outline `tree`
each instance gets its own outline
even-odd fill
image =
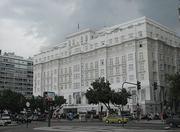
[[[3,90],[2,92],[1,90],[0,101],[0,107],[1,111],[6,110],[11,110],[9,111],[14,112],[19,113],[25,106],[26,99],[25,98],[22,94],[14,92],[10,90]]]
[[[111,100],[112,104],[120,109],[120,111],[123,111],[123,106],[125,106],[128,102],[128,98],[130,98],[131,94],[128,92],[127,91],[124,87],[123,89],[120,89],[122,90],[118,92],[114,92],[114,93]]]
[[[109,81],[106,80],[106,82],[104,77],[103,77],[104,78],[100,78],[91,83],[91,86],[93,86],[89,88],[85,94],[89,104],[94,104],[103,103],[110,112],[111,109],[110,104],[112,97],[112,95],[114,91],[112,90],[111,89]]]
[[[36,96],[31,96],[33,97],[29,99],[26,101],[30,102],[31,105],[30,106],[32,111],[37,110],[42,113],[44,113],[47,108],[47,106],[45,102],[43,97],[39,96],[35,97]]]
[[[66,98],[65,100],[64,96],[55,96],[55,99],[54,104],[57,108],[57,106],[59,107],[63,106],[61,105],[66,103]]]
[[[178,73],[175,74],[166,76],[168,77],[167,78],[169,89],[169,95],[172,109],[173,107],[175,112],[177,112],[178,108],[180,103],[179,104],[180,100],[180,74]]]

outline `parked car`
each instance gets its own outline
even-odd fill
[[[41,114],[43,115],[38,115],[37,117],[37,121],[46,121],[46,114]]]
[[[107,123],[127,123],[128,122],[128,118],[116,115],[110,115],[108,116],[103,118],[103,121]]]
[[[133,120],[133,115],[129,112],[131,111],[122,111],[121,113],[122,117],[127,118],[129,119],[127,120]]]
[[[0,119],[0,126],[4,126],[8,125],[4,120]]]
[[[27,115],[23,114],[18,114],[15,119],[16,122],[21,123],[27,123],[28,120],[28,124],[29,122],[30,124],[33,119],[33,116],[31,115],[30,117],[29,115],[27,119]]]
[[[166,124],[167,124],[171,127],[178,127],[179,124],[180,126],[180,115],[173,115],[173,116],[166,119]]]
[[[10,124],[11,124],[11,120],[10,115],[6,114],[3,114],[1,118],[1,121],[2,119],[5,123]]]

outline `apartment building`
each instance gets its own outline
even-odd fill
[[[44,91],[52,91],[59,95],[63,95],[67,100],[67,104],[62,107],[66,110],[73,110],[79,112],[93,110],[100,111],[101,104],[99,105],[88,105],[87,100],[84,94],[94,80],[100,77],[104,77],[110,81],[112,89],[118,90],[121,89],[122,83],[126,81],[127,82],[136,83],[138,79],[141,83],[141,88],[138,92],[136,86],[129,84],[125,84],[124,88],[131,92],[132,98],[128,100],[128,105],[125,107],[132,112],[136,110],[139,103],[143,113],[152,112],[152,113],[161,111],[163,106],[163,101],[166,97],[166,89],[165,74],[172,74],[180,70],[180,38],[171,29],[148,18],[143,17],[131,21],[110,27],[106,27],[102,29],[98,30],[85,29],[68,35],[65,41],[56,46],[53,47],[34,56],[34,68],[33,93],[35,96],[40,95],[42,96]],[[154,82],[158,84],[158,88],[156,91],[153,86]]]
[[[27,59],[25,59],[22,57],[18,56],[13,53],[6,53],[2,54],[0,49],[0,91],[7,89],[20,93],[27,97],[31,97],[33,92],[33,62],[31,58]]]

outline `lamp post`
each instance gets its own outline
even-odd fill
[[[30,106],[30,103],[28,102],[26,102],[26,108],[27,106],[26,115],[27,120],[26,124],[26,128],[28,128],[28,110]]]

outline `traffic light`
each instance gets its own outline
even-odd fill
[[[158,88],[157,83],[158,82],[154,82],[153,87],[154,85],[154,90],[157,90],[157,86]]]
[[[140,90],[141,88],[141,82],[139,81],[137,81],[137,90]]]

